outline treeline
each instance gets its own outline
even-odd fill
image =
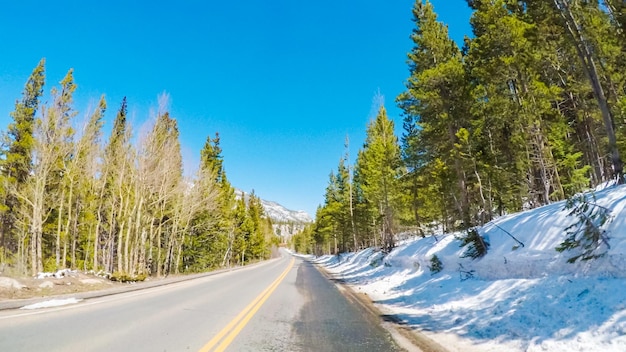
[[[403,112],[403,133],[399,142],[393,134],[393,124],[382,109],[367,130],[367,139],[352,170],[343,157],[337,171],[331,174],[324,205],[318,209],[315,223],[293,239],[293,244],[300,252],[332,253],[382,245],[386,251],[393,247],[394,235],[404,230],[423,235],[439,230],[467,230],[490,221],[497,216],[540,206],[567,198],[583,190],[611,179],[623,183],[623,164],[620,156],[626,152],[626,32],[626,3],[620,0],[591,1],[573,0],[467,0],[473,11],[471,21],[474,37],[465,39],[462,49],[450,38],[447,26],[439,22],[431,2],[418,0],[413,7],[414,30],[411,35],[414,46],[408,54],[409,75],[405,90],[395,101]]]
[[[125,97],[117,111],[110,136],[103,142],[103,125],[107,104],[104,95],[79,129],[73,104],[73,95],[77,87],[71,69],[57,87],[51,89],[50,103],[42,104],[45,76],[44,60],[40,61],[30,76],[11,116],[13,121],[2,135],[0,157],[0,270],[11,268],[20,273],[32,273],[67,268],[110,272],[132,278],[183,272],[197,272],[267,258],[274,239],[271,221],[264,216],[260,199],[253,194],[246,198],[237,197],[225,174],[218,135],[207,139],[201,155],[199,168],[192,178],[184,177],[177,122],[166,110],[166,95],[160,97],[158,112],[134,144],[132,128],[127,119],[127,103]]]

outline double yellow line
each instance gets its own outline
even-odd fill
[[[287,275],[293,266],[295,261],[292,257],[290,263],[281,275],[268,287],[259,295],[224,328],[205,345],[198,352],[207,352],[217,345],[213,351],[216,352],[225,350],[239,333],[247,324],[264,303]]]

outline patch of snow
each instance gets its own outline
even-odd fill
[[[100,269],[97,273],[93,270],[90,270],[85,273],[92,275],[109,280],[110,279],[112,274],[108,272],[101,270]]]
[[[25,287],[27,287],[18,281],[12,278],[6,277],[0,277],[0,288],[11,289],[17,289],[19,290]]]
[[[477,230],[490,242],[489,251],[482,259],[461,258],[464,251],[454,234],[404,240],[388,255],[370,248],[356,253],[319,257],[315,261],[373,299],[385,314],[394,314],[409,326],[422,332],[452,351],[626,351],[626,220],[626,185],[599,189],[596,193],[596,203],[611,210],[612,222],[606,225],[611,247],[605,257],[585,262],[566,263],[573,254],[554,250],[564,239],[567,227],[576,221],[564,209],[564,202],[501,217]],[[435,254],[442,263],[444,269],[435,275],[430,272],[431,259]]]
[[[54,278],[58,279],[63,278],[69,276],[76,276],[77,272],[76,270],[65,269],[61,269],[53,273],[47,272],[40,272],[37,274],[36,279]]]
[[[37,303],[35,304],[28,305],[20,308],[20,309],[25,310],[29,310],[45,308],[55,307],[78,303],[78,302],[82,301],[82,299],[70,298],[66,299],[55,299]]]

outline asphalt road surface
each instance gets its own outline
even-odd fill
[[[399,351],[388,332],[379,325],[379,320],[367,313],[358,305],[345,298],[333,284],[310,263],[283,253],[284,257],[243,269],[159,287],[85,300],[73,305],[35,310],[0,310],[0,351],[323,351]]]

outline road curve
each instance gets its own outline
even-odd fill
[[[0,311],[0,351],[272,351],[393,351],[400,350],[379,323],[356,305],[345,299],[333,284],[325,278],[308,262],[286,255],[281,258],[239,270],[149,289],[84,300],[75,305],[31,311],[17,310]]]

